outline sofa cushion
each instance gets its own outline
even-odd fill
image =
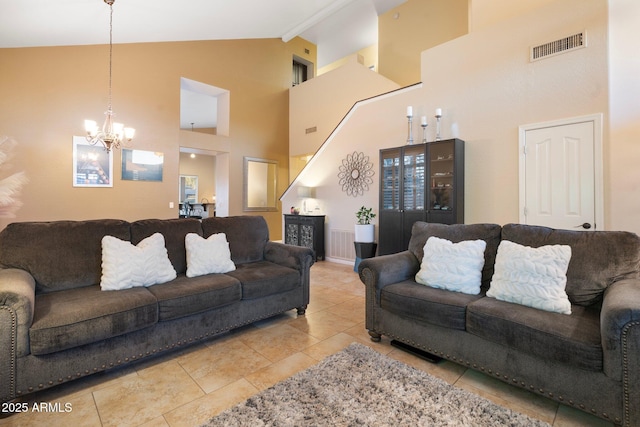
[[[611,284],[622,279],[639,277],[640,259],[640,236],[630,232],[616,231],[583,231],[561,230],[544,227],[518,224],[508,224],[503,227],[502,238],[522,245],[534,247],[557,244],[570,246],[572,254],[567,273],[567,282],[566,291],[572,303],[584,306],[601,302],[604,291]]]
[[[134,287],[147,286],[167,282],[176,278],[176,273],[168,257],[163,236],[158,232],[144,239],[135,246],[128,241],[124,241],[111,236],[104,236],[102,240],[102,275],[100,284],[102,291],[120,290]]]
[[[194,277],[207,274],[218,273],[224,273],[235,270],[235,266],[231,259],[229,245],[226,239],[225,233],[219,233],[211,235],[206,239],[194,233],[188,233],[185,239],[187,262],[187,269],[186,273],[187,277]]]
[[[240,301],[242,296],[241,286],[238,280],[223,274],[212,274],[191,278],[181,275],[171,282],[151,286],[147,288],[158,300],[159,321],[165,321],[205,311]]]
[[[237,216],[233,217],[212,217],[202,220],[203,237],[207,238],[213,234],[220,233],[225,233],[231,252],[231,257],[236,266],[239,264],[260,261],[264,260],[264,254],[265,246],[269,238],[268,228],[265,219],[261,216]]]
[[[188,233],[195,233],[202,236],[202,228],[199,220],[194,218],[184,218],[182,219],[148,219],[136,221],[131,224],[131,242],[136,245],[141,241],[146,238],[157,232],[163,234],[169,258],[177,274],[182,274],[186,272],[187,265],[186,260],[185,237]]]
[[[158,319],[157,299],[145,288],[133,288],[115,292],[102,292],[98,284],[86,287],[42,294],[36,296],[34,319],[29,332],[31,353],[37,355],[47,354],[125,334],[155,324]]]
[[[411,280],[407,280],[386,286],[381,290],[381,300],[380,304],[382,308],[396,314],[408,317],[443,327],[460,330],[465,330],[466,314],[466,306],[481,297],[483,295],[473,295],[433,288],[421,285]]]
[[[101,276],[101,240],[106,234],[124,240],[130,240],[129,223],[125,221],[106,219],[104,220],[36,222],[10,223],[0,234],[0,264],[5,267],[18,268],[28,272],[36,279],[37,293],[55,291],[99,284]]]
[[[525,353],[568,364],[582,369],[600,372],[603,368],[599,310],[595,307],[573,306],[571,315],[548,312],[516,304],[485,297],[470,304],[467,308],[467,331],[482,338]]]
[[[483,240],[465,241],[454,243],[448,240],[432,236],[427,241],[424,247],[424,254],[419,272],[415,276],[416,282],[436,288],[476,295],[480,293],[481,283],[481,275],[484,262],[484,253],[487,243]]]
[[[240,281],[242,288],[242,299],[249,299],[258,298],[291,290],[300,286],[300,274],[297,270],[266,261],[248,263],[237,265],[237,270],[226,273],[226,275],[233,277]]]
[[[476,240],[480,239],[486,241],[486,248],[484,254],[484,265],[482,271],[482,283],[481,290],[485,291],[489,288],[489,284],[493,274],[494,264],[498,246],[500,242],[501,230],[501,226],[494,224],[458,224],[448,225],[435,223],[415,222],[412,228],[412,233],[408,248],[420,262],[423,258],[423,248],[428,238],[433,236],[448,240],[456,243],[467,240]]]
[[[543,310],[566,314],[571,314],[571,305],[565,291],[566,283],[566,272],[571,256],[571,248],[566,245],[547,245],[536,248],[527,247],[504,239],[499,245],[494,274],[490,287],[486,295],[503,301],[525,305]]]

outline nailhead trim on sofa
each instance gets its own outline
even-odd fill
[[[9,380],[10,390],[10,395],[15,395],[15,372],[16,368],[15,365],[17,350],[17,344],[16,340],[17,332],[17,315],[15,311],[9,307],[5,306],[0,306],[0,310],[1,309],[7,310],[11,319],[11,340],[9,352],[10,356],[10,376]],[[3,395],[3,402],[5,398]]]
[[[509,377],[506,375],[502,375],[498,372],[493,372],[493,369],[488,369],[483,366],[478,367],[476,363],[460,359],[433,348],[426,347],[411,340],[407,341],[403,338],[381,331],[375,331],[381,335],[384,335],[392,339],[399,340],[427,352],[472,368],[508,381]],[[534,385],[529,385],[528,390],[539,393],[547,396],[553,400],[557,400],[564,403],[568,403],[572,406],[576,406],[575,402],[571,400],[566,402],[562,394],[556,397],[554,391],[545,392],[544,388],[539,388]],[[511,378],[511,382],[526,389],[527,387],[526,383],[515,378]],[[625,417],[628,420],[628,393],[625,392]],[[580,409],[585,410],[585,404],[576,404]],[[621,423],[620,419],[616,417],[613,421],[617,424]],[[602,413],[603,418],[609,419],[608,413]],[[598,412],[593,408],[589,411],[595,415]],[[627,379],[625,376],[625,391],[627,390]],[[635,322],[630,326],[640,325],[640,322]],[[625,354],[625,361],[624,365],[626,368],[626,351]]]
[[[163,352],[170,349],[197,342],[220,334],[273,316],[284,312],[280,310],[275,312],[248,320],[234,325],[228,328],[220,329],[200,335],[197,337],[192,337],[180,340],[174,343],[168,344],[164,347],[148,351],[143,355],[142,353],[120,359],[114,362],[105,362],[99,367],[94,367],[92,371],[87,370],[83,373],[77,372],[75,378],[72,376],[67,376],[66,381],[109,369],[154,355],[159,352]],[[33,392],[36,387],[32,386],[27,386],[28,393]],[[14,395],[20,396],[25,392],[18,390]],[[62,378],[58,378],[57,382],[62,384],[66,380]],[[38,389],[44,388],[44,383],[37,384]],[[49,379],[48,384],[52,385],[54,381]],[[12,375],[15,370],[12,365]],[[12,386],[14,379],[12,376]],[[290,310],[297,308],[291,307]]]
[[[622,343],[623,365],[623,386],[624,406],[624,410],[625,420],[627,420],[624,425],[628,425],[629,415],[630,417],[629,411],[630,405],[628,388],[629,390],[628,363],[629,363],[628,356],[628,333],[631,328],[636,326],[640,326],[640,322],[629,322],[622,330]]]

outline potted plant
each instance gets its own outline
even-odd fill
[[[359,242],[370,243],[374,242],[375,235],[375,231],[374,224],[371,224],[371,220],[377,216],[373,212],[373,208],[367,208],[363,206],[356,212],[357,222],[355,228],[355,242]]]

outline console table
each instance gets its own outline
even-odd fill
[[[285,214],[285,244],[306,247],[313,249],[315,254],[315,259],[325,260],[325,255],[324,232],[325,215],[301,215]]]

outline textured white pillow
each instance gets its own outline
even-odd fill
[[[169,259],[163,235],[159,233],[155,233],[139,242],[137,246],[112,236],[104,236],[102,240],[102,274],[100,286],[103,291],[110,290],[120,290],[135,287],[148,286],[167,282],[176,278],[176,272]]]
[[[214,273],[225,273],[236,269],[235,265],[231,259],[230,249],[225,233],[220,233],[214,234],[205,239],[195,233],[188,233],[185,238],[187,265],[186,277],[193,277]]]
[[[424,246],[424,254],[420,269],[415,278],[416,282],[436,288],[476,295],[480,293],[481,275],[484,264],[484,253],[487,243],[483,240],[463,241],[456,243],[433,236],[428,238]]]
[[[502,240],[499,246],[495,264],[495,270],[487,296],[493,297],[499,300],[520,304],[543,310],[566,314],[571,314],[571,305],[565,290],[567,280],[566,275],[571,256],[571,247],[567,245],[551,245],[534,248],[520,245],[510,241]]]

